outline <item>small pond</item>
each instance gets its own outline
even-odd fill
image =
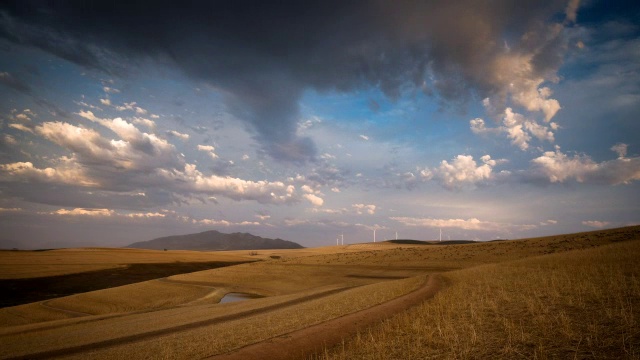
[[[263,297],[262,296],[254,294],[245,293],[231,292],[232,293],[227,293],[220,301],[219,303],[225,303],[241,301],[259,298]]]

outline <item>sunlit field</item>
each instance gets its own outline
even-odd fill
[[[239,253],[221,252],[204,252],[171,250],[165,251],[134,249],[96,248],[72,248],[70,249],[58,249],[43,251],[20,251],[4,250],[0,251],[0,279],[32,278],[70,274],[123,267],[132,264],[184,262],[202,262],[223,261],[232,262],[250,260],[248,252]]]
[[[252,259],[261,261],[179,275],[0,309],[0,358],[49,358],[53,357],[109,359],[116,358],[149,358],[192,359],[222,354],[286,334],[290,334],[359,311],[375,311],[378,306],[424,286],[429,276],[437,274],[441,287],[434,297],[372,326],[361,328],[356,335],[346,335],[342,341],[310,352],[301,350],[299,358],[331,359],[498,358],[638,358],[640,349],[638,311],[640,307],[640,241],[640,227],[617,229],[530,239],[456,245],[404,245],[381,243],[281,251],[231,252],[218,255],[232,259]],[[229,292],[242,292],[263,296],[256,299],[219,305],[220,299]],[[136,263],[133,253],[123,249],[127,262]],[[148,259],[149,252],[141,251],[141,259]],[[219,253],[202,253],[203,258]]]
[[[606,358],[615,359],[640,357],[640,325],[638,316],[640,307],[640,242],[632,241],[598,247],[475,267],[444,274],[449,286],[438,294],[433,300],[388,321],[376,328],[364,331],[343,347],[328,349],[319,359],[346,359],[499,358],[509,359],[520,358],[577,358]]]

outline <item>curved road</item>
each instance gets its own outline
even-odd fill
[[[308,295],[298,298],[260,308],[244,311],[239,313],[231,314],[171,327],[134,335],[127,336],[80,345],[28,354],[7,358],[11,360],[22,359],[46,359],[82,353],[84,352],[138,342],[161,336],[167,335],[176,332],[190,330],[201,327],[210,326],[226,322],[285,308],[294,305],[328,296],[350,289],[352,287],[342,287]]]
[[[436,275],[431,275],[423,286],[412,292],[373,307],[270,339],[244,347],[229,353],[209,357],[205,359],[229,360],[238,359],[246,360],[255,359],[299,359],[321,350],[325,347],[339,343],[343,339],[353,335],[359,331],[412,307],[419,304],[435,295],[441,286],[441,279]],[[160,336],[201,327],[210,326],[283,308],[328,296],[347,290],[352,287],[345,287],[328,290],[257,309],[242,312],[134,335],[128,336],[86,344],[16,356],[8,359],[45,359],[82,353],[88,351],[143,341]]]
[[[437,275],[430,275],[427,282],[420,288],[412,292],[376,306],[337,318],[296,331],[241,348],[230,353],[204,358],[211,360],[248,360],[259,359],[282,360],[305,359],[310,355],[320,352],[325,348],[338,344],[344,339],[352,336],[361,331],[390,317],[419,304],[435,295],[442,286],[442,279]]]

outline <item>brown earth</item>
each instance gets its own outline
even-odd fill
[[[145,281],[176,275],[240,264],[245,262],[230,262],[216,261],[212,262],[188,262],[131,264],[126,267],[47,277],[20,279],[0,279],[0,289],[3,289],[3,294],[0,298],[0,308],[47,300],[59,297],[120,286]]]
[[[394,315],[419,304],[435,295],[442,286],[442,281],[438,275],[431,275],[422,287],[410,293],[376,306],[296,331],[244,347],[230,353],[212,356],[204,359],[219,360],[248,360],[259,359],[282,360],[304,359],[313,354],[317,354],[325,348],[334,346],[364,330]]]

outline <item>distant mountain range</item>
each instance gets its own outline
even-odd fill
[[[304,248],[300,244],[285,240],[264,238],[247,233],[235,233],[227,234],[213,230],[194,234],[170,236],[158,238],[152,240],[133,243],[126,247],[131,248],[154,249],[161,250],[165,249],[176,250],[199,250],[203,251],[224,250],[249,250],[272,249],[293,249]]]

